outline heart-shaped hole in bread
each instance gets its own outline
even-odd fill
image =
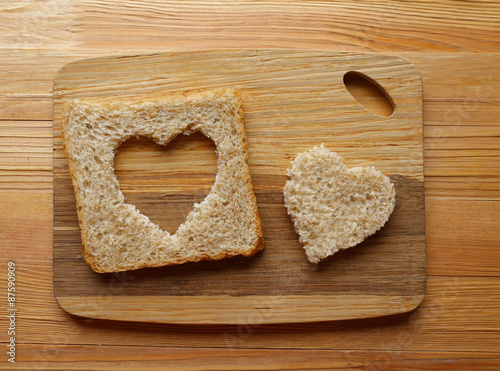
[[[395,189],[388,177],[371,167],[357,167],[349,169],[343,164],[342,157],[328,150],[322,145],[299,154],[288,171],[289,179],[284,187],[285,204],[309,260],[315,263],[339,251],[356,245],[380,229],[387,221],[395,207]]]
[[[192,210],[195,203],[201,203],[209,193],[214,183],[217,170],[217,160],[214,143],[200,132],[189,135],[179,135],[165,146],[156,143],[148,138],[132,138],[123,143],[119,148],[115,158],[115,173],[120,185],[120,189],[124,195],[126,202],[135,205],[140,212],[149,217],[151,221],[167,232],[174,234]]]

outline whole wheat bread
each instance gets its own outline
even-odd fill
[[[263,248],[262,229],[247,163],[247,143],[243,119],[242,103],[238,93],[223,89],[185,95],[170,95],[152,99],[105,102],[94,100],[72,100],[63,105],[62,136],[75,193],[83,247],[83,257],[95,272],[114,272],[208,260],[217,260],[238,255],[251,256]],[[132,137],[147,137],[164,146],[181,133],[188,135],[198,131],[215,142],[218,168],[214,185],[205,199],[194,207],[174,235],[162,230],[133,205],[126,202],[113,169],[115,154],[121,143]]]
[[[344,165],[342,157],[322,146],[299,153],[288,172],[289,179],[284,188],[285,205],[310,262],[316,263],[340,250],[355,246],[380,229],[388,220],[395,206],[395,189],[388,177],[371,167],[356,167],[349,169]]]

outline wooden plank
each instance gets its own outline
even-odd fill
[[[428,269],[430,274],[450,275],[456,275],[458,271],[463,275],[484,276],[500,276],[500,268],[498,264],[500,253],[498,246],[500,239],[500,230],[498,226],[498,216],[500,212],[500,201],[453,201],[436,200],[426,203]]]
[[[425,171],[426,181],[435,181],[440,179],[464,177],[471,178],[487,177],[495,180],[497,193],[496,197],[500,196],[500,125],[495,126],[431,126],[425,128]]]
[[[483,174],[479,176],[440,177],[440,176],[427,177],[425,182],[426,194],[426,199],[438,199],[478,201],[486,200],[487,201],[500,201],[499,188],[499,181],[498,177],[492,177],[487,174]]]
[[[52,136],[52,123],[49,121],[0,121],[0,192],[32,192],[36,190],[43,192],[51,192],[53,180],[52,167],[52,145],[53,141]]]
[[[0,121],[0,137],[2,140],[2,145],[0,149],[0,170],[52,170],[51,161],[53,150],[51,150],[53,139],[52,140],[50,122],[13,121]]]
[[[425,170],[426,196],[432,198],[440,198],[500,200],[500,125],[481,126],[477,125],[465,126],[460,125],[454,126],[425,126],[424,134],[425,162]]]
[[[499,353],[443,352],[360,351],[338,350],[305,350],[289,349],[285,350],[247,349],[243,350],[208,348],[180,348],[137,346],[99,346],[43,344],[23,344],[18,347],[20,355],[16,369],[42,369],[50,364],[52,370],[62,370],[123,370],[124,364],[130,369],[143,368],[150,370],[174,369],[179,370],[245,370],[343,370],[351,368],[395,370],[410,369],[445,369],[449,370],[494,369],[500,367]]]
[[[2,96],[0,94],[0,120],[32,120],[36,121],[43,120],[52,120],[52,102],[49,97],[37,96],[31,98],[23,94],[22,97]]]
[[[54,286],[61,306],[70,313],[101,318],[138,320],[133,308],[141,307],[143,320],[177,323],[235,323],[256,320],[251,315],[260,307],[264,312],[263,322],[289,322],[368,317],[409,311],[420,303],[425,292],[425,258],[422,162],[421,84],[418,73],[408,61],[396,57],[285,50],[247,50],[174,53],[93,59],[71,63],[59,71],[54,86],[55,179]],[[123,290],[110,292],[102,305],[85,306],[91,297],[99,296],[110,275],[97,275],[83,262],[74,258],[83,251],[76,221],[76,207],[66,162],[59,142],[60,108],[67,99],[90,96],[102,99],[159,95],[167,92],[206,89],[222,86],[234,87],[242,94],[249,147],[249,164],[262,220],[267,249],[253,259],[236,259],[133,272],[138,277]],[[282,191],[290,161],[298,153],[321,143],[341,153],[349,166],[374,166],[390,175],[398,195],[398,206],[384,229],[356,250],[352,250],[318,266],[304,264],[304,254],[283,205]],[[139,142],[122,150],[120,173],[128,189],[127,200],[141,200],[141,213],[155,216],[155,221],[174,221],[167,230],[174,231],[192,206],[193,199],[201,198],[209,192],[215,171],[214,147],[196,138],[185,139],[169,151]],[[386,88],[397,106],[392,117],[384,118],[361,106],[349,93],[343,83],[343,75],[352,70],[364,73]],[[158,310],[166,305],[161,296],[174,305],[168,310]],[[206,303],[201,311],[197,310],[202,302]],[[302,310],[307,301],[310,309]],[[279,299],[278,304],[265,306]]]
[[[445,100],[462,103],[469,102],[474,106],[480,102],[492,105],[498,105],[500,93],[500,76],[498,72],[499,68],[497,61],[499,57],[493,58],[478,58],[470,54],[462,60],[462,63],[458,63],[457,55],[451,54],[440,54],[436,57],[423,54],[409,54],[408,56],[419,68],[424,84],[424,102],[431,100]],[[452,116],[448,119],[456,118]]]
[[[77,4],[55,0],[34,1],[26,0],[20,3],[14,0],[7,0],[6,11],[0,13],[0,23],[9,25],[1,34],[0,49],[31,48],[69,49],[74,48],[98,48],[102,50],[147,48],[151,50],[168,49],[253,48],[257,47],[292,48],[330,48],[347,51],[405,52],[412,51],[437,52],[485,52],[500,51],[498,40],[500,34],[496,21],[500,12],[497,2],[479,1],[473,3],[442,0],[430,3],[425,1],[396,3],[389,1],[376,2],[264,1],[255,2],[245,1],[169,1],[168,6],[160,0],[144,2],[88,0]]]
[[[0,231],[0,239],[4,248],[0,249],[3,259],[22,259],[36,257],[38,262],[43,261],[44,266],[51,266],[52,261],[49,246],[52,246],[52,192],[46,192],[40,193],[30,188],[29,192],[6,191],[0,192]]]
[[[356,350],[370,349],[378,351],[433,351],[498,352],[498,336],[500,332],[500,296],[498,292],[499,277],[448,277],[429,276],[428,291],[423,303],[417,310],[409,314],[378,319],[279,325],[267,325],[261,324],[233,326],[208,326],[168,325],[132,322],[124,326],[122,322],[80,318],[68,315],[58,307],[52,291],[50,267],[38,267],[27,259],[17,261],[20,286],[17,304],[20,315],[18,325],[20,345],[27,342],[49,344],[72,345],[128,345],[147,344],[152,347],[162,346],[205,347],[208,343],[213,348],[236,349],[263,349],[347,349]],[[120,281],[115,281],[110,284],[117,288]],[[1,284],[5,284],[5,278],[1,276]]]
[[[499,101],[493,97],[484,99],[484,95],[482,93],[480,97],[474,97],[474,96],[457,99],[448,95],[444,98],[428,98],[424,104],[424,122],[426,129],[435,126],[474,127],[497,126],[498,122],[497,118],[500,110],[499,105]],[[469,80],[467,81],[476,88],[478,92],[484,91],[486,93],[485,89],[481,88],[482,85]],[[440,79],[436,72],[435,79]]]
[[[71,36],[74,31],[75,21],[73,11],[75,7],[74,3],[55,0],[45,0],[41,1],[23,0],[19,1],[13,0],[4,0],[2,4],[0,15],[0,23],[8,26],[3,28],[0,32],[0,46],[2,49],[33,48],[50,47],[58,49],[64,46],[68,47],[75,44]]]
[[[498,142],[499,127],[497,118],[500,113],[498,88],[500,84],[497,64],[483,59],[477,64],[464,61],[465,65],[460,66],[453,62],[454,58],[449,55],[439,59],[440,63],[431,62],[422,55],[414,55],[410,58],[419,66],[424,82],[424,141],[426,197],[439,199],[500,200],[500,180],[497,167],[499,161]],[[452,71],[459,71],[459,79],[452,78]],[[441,68],[446,64],[446,69]]]

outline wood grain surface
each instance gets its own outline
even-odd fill
[[[76,61],[66,65],[58,72],[54,84],[54,287],[60,306],[70,313],[95,318],[178,323],[231,323],[240,324],[320,321],[371,317],[406,312],[419,305],[425,294],[425,244],[422,121],[422,92],[420,74],[410,62],[399,57],[381,55],[298,50],[273,49],[187,52],[108,57]],[[227,86],[238,91],[243,101],[249,150],[249,164],[267,248],[253,258],[238,258],[135,271],[125,275],[95,274],[81,258],[82,250],[73,190],[60,137],[61,106],[70,99],[88,97],[105,100],[148,97],[171,93],[213,89]],[[389,176],[395,185],[397,196],[396,208],[386,226],[360,246],[338,254],[318,265],[308,263],[283,203],[283,192],[287,169],[297,154],[322,143],[342,155],[348,166],[374,166]],[[197,200],[202,200],[213,184],[216,161],[209,139],[199,136],[181,138],[165,149],[144,139],[120,148],[116,172],[126,199],[158,224],[173,234]],[[396,108],[390,117],[383,117],[362,106],[349,92],[343,78],[352,71],[366,76],[383,87]],[[120,279],[126,281],[119,290],[109,289],[109,281]]]
[[[231,1],[120,1],[2,0],[0,10],[0,263],[17,262],[17,363],[13,365],[1,358],[0,369],[63,370],[183,369],[187,370],[248,369],[419,369],[492,370],[500,368],[500,268],[498,216],[500,212],[500,80],[499,3],[488,1],[323,1]],[[60,309],[53,293],[52,230],[53,207],[52,164],[52,90],[54,75],[64,64],[82,58],[164,51],[246,47],[255,48],[308,48],[334,51],[379,52],[400,55],[414,62],[422,76],[424,95],[424,167],[426,200],[427,290],[423,303],[410,314],[377,319],[288,325],[222,326],[183,326],[92,320],[71,316]],[[0,343],[7,345],[7,320],[0,316]],[[0,287],[7,287],[6,274],[0,274]],[[0,309],[4,311],[5,300],[0,300]]]

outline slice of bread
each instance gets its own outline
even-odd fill
[[[357,167],[349,169],[344,165],[342,157],[322,146],[300,153],[292,163],[292,168],[288,170],[289,179],[284,188],[285,205],[310,262],[316,263],[340,250],[355,246],[380,229],[388,220],[395,206],[395,189],[388,177],[371,167]]]
[[[261,225],[247,162],[247,143],[243,118],[242,102],[238,94],[231,90],[224,89],[184,95],[174,95],[142,100],[123,100],[108,102],[93,100],[75,100],[67,102],[63,107],[62,136],[75,193],[85,259],[95,272],[114,272],[208,260],[217,260],[238,255],[251,256],[264,247]],[[132,137],[147,137],[164,146],[179,134],[188,135],[198,131],[211,139],[216,145],[218,170],[214,184],[210,192],[202,202],[194,205],[186,220],[173,235],[161,229],[133,205],[126,202],[113,169],[115,154],[121,143]]]

